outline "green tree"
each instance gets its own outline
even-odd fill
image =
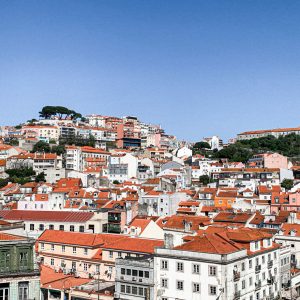
[[[285,190],[289,190],[293,187],[294,183],[293,185],[293,180],[291,179],[284,179],[281,184],[281,187],[287,189]]]
[[[36,174],[35,181],[36,182],[46,182],[45,174],[46,173],[43,172],[39,173],[37,176]]]
[[[209,143],[201,141],[202,142],[199,142],[195,143],[193,148],[198,149],[211,149],[211,147]]]
[[[204,184],[202,185],[208,185],[206,184],[210,183],[210,177],[207,175],[201,175],[199,178],[200,183]]]
[[[33,152],[42,152],[49,153],[51,150],[51,148],[49,144],[43,141],[40,141],[36,143],[33,147],[32,153]]]
[[[56,145],[58,146],[53,146],[51,149],[51,153],[56,153],[58,155],[63,155],[61,154],[65,153],[65,146],[63,145]]]
[[[117,180],[115,180],[114,179],[113,184],[119,184],[121,183]]]

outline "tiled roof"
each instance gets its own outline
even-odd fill
[[[27,240],[27,237],[20,236],[4,233],[0,233],[0,241],[6,241],[21,240]]]
[[[224,212],[220,212],[219,214],[215,216],[214,221],[215,222],[222,222],[239,223],[245,223],[251,218],[253,214],[243,213],[238,213]]]
[[[106,233],[100,234],[83,233],[75,232],[69,232],[54,230],[45,230],[42,234],[38,239],[39,242],[43,241],[44,242],[50,242],[60,244],[65,244],[85,246],[91,247],[102,246],[112,243],[117,241],[126,239],[126,237],[121,235],[115,234],[104,234]]]
[[[149,239],[145,239],[133,237],[126,237],[126,239],[120,239],[110,244],[106,245],[103,249],[111,249],[125,251],[144,253],[150,254],[154,253],[155,246],[156,247],[161,247],[164,245],[164,241],[162,240]]]
[[[241,250],[243,248],[242,247],[223,238],[216,234],[206,234],[204,235],[195,237],[193,240],[181,245],[174,248],[176,250],[190,251],[197,252],[209,253],[218,254],[227,254],[236,252]]]
[[[0,217],[2,217],[6,220],[41,221],[50,222],[48,221],[57,222],[85,222],[89,220],[93,217],[94,213],[92,212],[80,212],[58,211],[37,211],[17,210],[13,210],[9,211],[0,211]]]

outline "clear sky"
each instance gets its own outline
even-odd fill
[[[246,130],[265,128],[300,126],[299,114],[300,106],[300,1],[281,0],[233,1],[146,0],[66,1],[25,1],[1,0],[0,8],[0,124],[15,124],[38,116],[38,111],[45,105],[63,105],[85,114],[94,113],[119,116],[134,115],[144,121],[161,124],[168,133],[177,135],[181,139],[198,140],[205,136],[217,134],[226,139]]]

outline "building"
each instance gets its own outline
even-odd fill
[[[194,237],[190,236],[186,238],[183,244],[174,247],[172,241],[167,235],[164,247],[157,247],[153,256],[153,266],[151,260],[146,259],[139,264],[140,259],[125,259],[117,264],[116,296],[122,299],[143,299],[139,293],[138,287],[143,288],[143,293],[147,295],[148,299],[176,299],[213,300],[217,299],[224,300],[249,299],[253,300],[274,299],[279,295],[280,287],[279,259],[280,251],[280,246],[272,241],[272,235],[263,232],[255,229],[225,230],[217,232],[205,233]],[[149,277],[145,278],[131,275],[133,270],[149,271]]]
[[[155,291],[154,282],[154,264],[153,255],[148,257],[139,257],[141,258],[133,257],[135,258],[128,257],[125,259],[116,259],[116,267],[115,290],[115,299],[130,300],[156,299],[154,296]]]
[[[98,212],[89,212],[57,211],[25,210],[2,210],[0,213],[0,217],[9,222],[23,221],[24,225],[24,229],[28,235],[28,236],[36,238],[40,236],[46,229],[76,232],[90,232],[101,233],[103,229],[103,225],[107,222],[107,214]]]
[[[282,155],[278,153],[265,153],[263,154],[258,154],[253,156],[248,162],[249,166],[254,166],[260,168],[277,168],[288,169],[288,161],[287,157]]]
[[[18,299],[22,300],[29,299],[40,299],[40,273],[36,261],[34,246],[35,240],[25,237],[3,233],[0,233],[0,255],[1,259],[0,268],[0,299],[6,300],[7,299]]]
[[[246,140],[250,139],[257,138],[265,137],[271,135],[277,138],[280,136],[282,136],[294,133],[295,134],[299,135],[300,133],[300,127],[296,127],[294,128],[284,128],[272,129],[264,130],[248,131],[240,133],[237,136],[237,140]]]

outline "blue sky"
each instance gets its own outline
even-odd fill
[[[134,115],[145,121],[161,124],[169,134],[176,134],[179,138],[193,141],[215,134],[227,139],[244,130],[296,126],[300,125],[298,114],[300,107],[300,2],[287,0],[231,1],[122,0],[90,1],[24,1],[2,0],[0,6],[0,124],[14,124],[38,116],[38,111],[45,105],[63,105],[85,114],[94,113],[119,116]]]

